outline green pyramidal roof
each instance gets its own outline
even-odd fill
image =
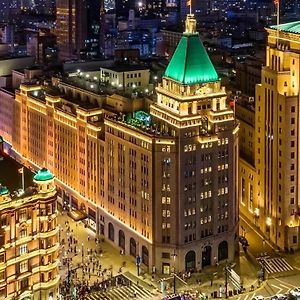
[[[278,30],[276,29],[278,29],[282,31],[298,34],[300,34],[300,21],[294,21],[296,22],[291,22],[283,24],[275,25],[269,27],[272,29]]]
[[[203,45],[199,37],[199,33],[188,34],[184,33],[165,72],[164,76],[171,79],[175,80],[183,84],[189,85],[200,84],[219,80],[218,75]]]
[[[48,169],[44,168],[42,168],[42,169],[38,171],[38,173],[34,176],[34,180],[37,181],[46,181],[51,180],[55,177],[54,176]]]

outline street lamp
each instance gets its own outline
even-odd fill
[[[173,293],[176,294],[176,275],[175,271],[176,259],[177,254],[175,252],[175,248],[174,251],[172,255],[173,257],[174,262],[172,263],[174,264],[173,269]]]
[[[84,245],[82,242],[82,250],[81,248],[82,254],[82,282],[83,284],[84,274]]]

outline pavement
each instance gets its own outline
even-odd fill
[[[167,276],[157,275],[153,276],[145,273],[145,268],[141,267],[141,272],[142,276],[137,276],[137,270],[134,257],[120,254],[120,251],[102,237],[97,237],[94,232],[88,228],[85,227],[83,221],[75,222],[65,213],[58,215],[58,222],[60,225],[60,241],[65,240],[65,246],[61,246],[61,261],[69,259],[69,270],[74,270],[74,280],[80,281],[84,280],[92,284],[98,281],[105,280],[111,277],[122,273],[130,279],[134,283],[138,282],[139,287],[153,293],[153,298],[161,299],[163,295],[160,290],[160,280]],[[193,294],[200,294],[211,296],[212,293],[220,291],[220,286],[223,293],[225,280],[224,271],[225,263],[215,266],[207,267],[200,273],[191,274],[191,278],[185,279],[188,285],[185,285],[182,280],[176,278],[176,292],[183,292],[187,291]],[[245,288],[249,289],[252,284],[257,286],[257,269],[251,264],[249,264],[249,259],[242,249],[239,257],[237,257],[233,263],[233,269],[240,275]],[[173,278],[171,275],[168,280],[165,280],[165,290],[164,295],[172,294],[173,290]],[[62,278],[66,278],[68,273],[68,264],[66,263],[60,270]],[[101,266],[101,271],[96,266],[96,260]],[[72,237],[72,242],[69,246],[68,238]],[[233,289],[229,282],[228,291]],[[73,252],[68,251],[70,245],[73,249]],[[85,272],[82,271],[82,265],[85,265]],[[75,246],[77,254],[74,253]],[[102,274],[104,269],[107,271]],[[82,257],[82,251],[85,253]],[[97,238],[97,244],[95,239]]]

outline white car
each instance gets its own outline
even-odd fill
[[[291,290],[290,293],[292,296],[296,297],[300,297],[300,288],[295,288]]]
[[[264,297],[260,295],[258,295],[256,296],[250,300],[264,300]]]

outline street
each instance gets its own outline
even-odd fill
[[[280,278],[270,277],[265,285],[260,289],[250,293],[244,294],[234,297],[234,299],[241,300],[250,300],[256,296],[261,295],[267,298],[277,294],[286,294],[292,289],[300,286],[300,275],[298,274],[286,277]]]

